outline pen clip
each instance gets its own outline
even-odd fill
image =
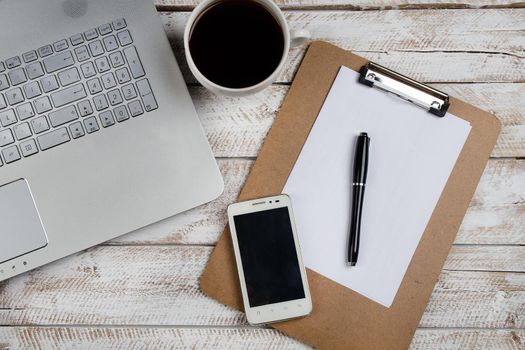
[[[377,64],[370,62],[361,68],[360,73],[359,82],[370,87],[376,87],[380,89],[394,94],[406,100],[427,110],[431,113],[439,117],[444,117],[449,107],[449,96],[442,92]]]

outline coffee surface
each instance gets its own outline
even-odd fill
[[[200,15],[194,24],[189,43],[190,53],[197,68],[207,79],[221,86],[231,88],[243,88],[255,85],[263,81],[273,73],[280,63],[284,48],[284,38],[282,29],[275,17],[263,6],[254,1],[246,0],[224,0],[213,5]]]

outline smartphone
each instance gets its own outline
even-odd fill
[[[308,315],[312,310],[312,303],[305,268],[302,260],[290,197],[285,194],[232,204],[228,208],[228,217],[233,246],[236,260],[244,306],[248,322],[254,325],[275,322]]]

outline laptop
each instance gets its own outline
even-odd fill
[[[223,181],[202,128],[158,15],[150,0],[0,0],[0,281],[197,206],[218,197],[223,192]]]

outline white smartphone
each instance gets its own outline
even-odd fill
[[[305,269],[302,260],[290,197],[285,194],[271,197],[257,199],[233,204],[228,207],[228,217],[239,277],[244,306],[248,322],[255,325],[269,323],[304,316],[310,314],[312,310],[312,303]]]

